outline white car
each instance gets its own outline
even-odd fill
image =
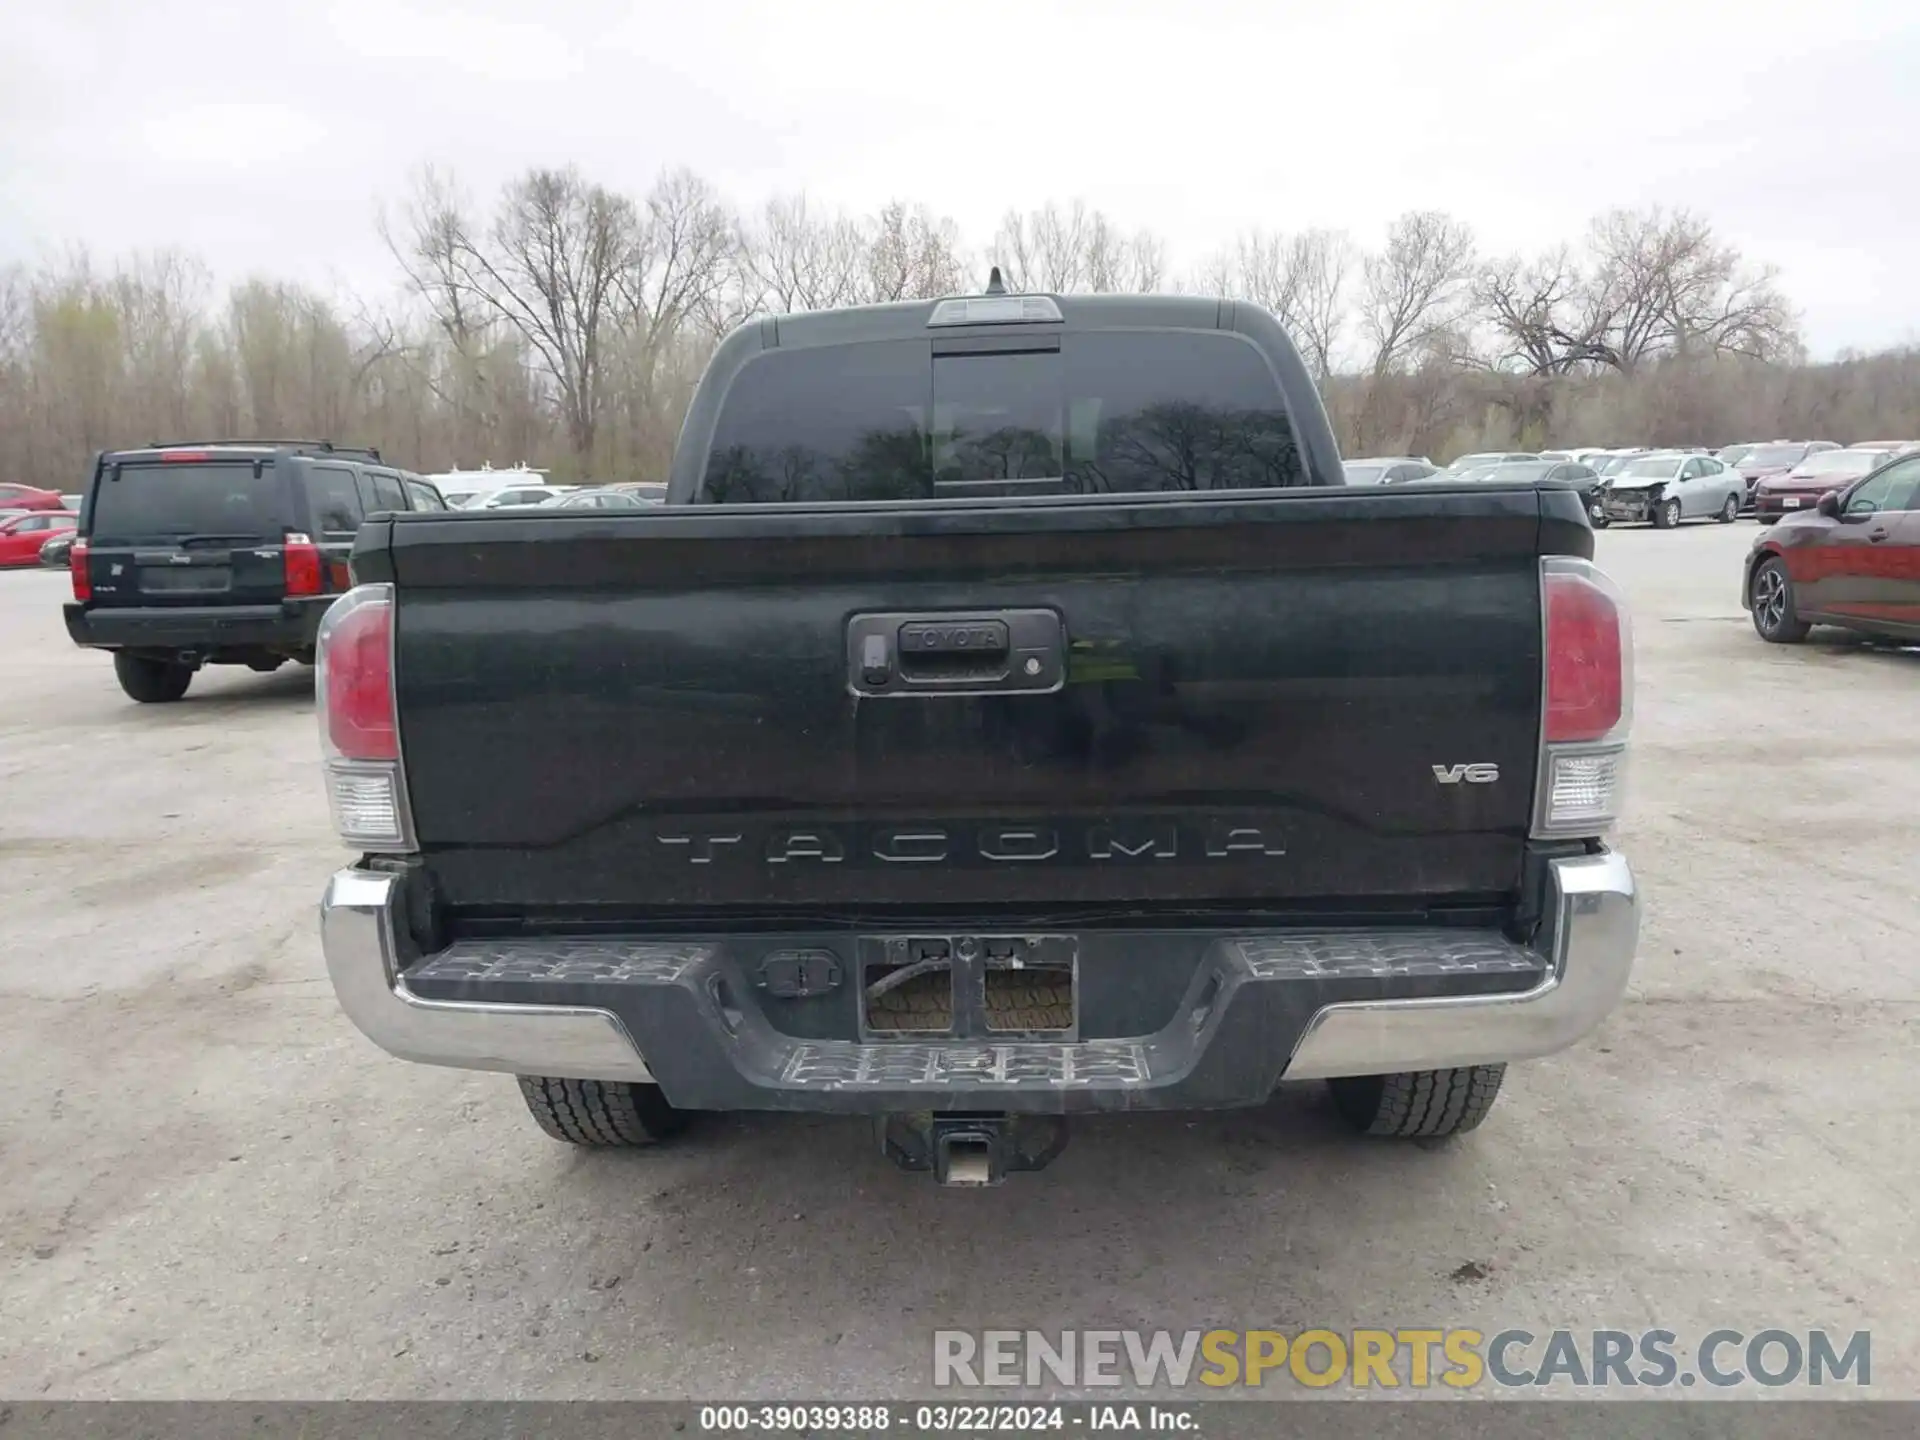
[[[1608,477],[1609,483],[1600,503],[1608,522],[1648,521],[1657,528],[1674,528],[1688,518],[1712,518],[1729,525],[1738,518],[1747,491],[1741,474],[1710,455],[1697,452],[1654,452],[1632,458]]]
[[[569,494],[567,487],[515,485],[497,490],[476,499],[463,508],[474,510],[536,507]]]
[[[450,509],[478,509],[486,498],[508,489],[547,487],[546,472],[521,465],[498,470],[489,466],[478,470],[459,470],[435,473],[421,476],[438,490]]]
[[[1454,479],[1476,470],[1496,465],[1531,462],[1539,460],[1540,456],[1533,452],[1477,452],[1461,456],[1452,461],[1437,478]]]

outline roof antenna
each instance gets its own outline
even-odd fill
[[[1003,295],[1007,293],[1000,268],[996,265],[991,268],[989,277],[984,294],[989,295]]]

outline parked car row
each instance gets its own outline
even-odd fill
[[[1920,452],[1920,441],[1861,441],[1843,448],[1834,441],[1778,441],[1740,443],[1715,450],[1704,447],[1623,448],[1575,447],[1537,452],[1469,452],[1439,470],[1424,457],[1400,456],[1369,457],[1345,463],[1348,484],[1397,484],[1430,479],[1452,483],[1549,481],[1574,485],[1596,529],[1615,523],[1643,523],[1668,530],[1694,518],[1730,523],[1750,511],[1765,525],[1816,504],[1820,496],[1865,475],[1897,456]]]

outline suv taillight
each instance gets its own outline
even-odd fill
[[[323,593],[323,565],[320,550],[306,534],[290,533],[285,538],[283,554],[284,593],[288,596],[311,596]]]
[[[1536,838],[1598,837],[1617,820],[1624,796],[1626,748],[1632,720],[1632,638],[1629,611],[1624,595],[1601,571],[1584,559],[1554,556],[1541,560],[1545,638],[1542,737],[1532,832]]]
[[[398,736],[394,680],[392,586],[372,583],[351,589],[329,608],[319,627],[316,644],[316,695],[328,796],[336,831],[344,841],[362,850],[404,852],[413,849],[413,835]]]
[[[89,549],[87,540],[75,538],[69,549],[69,566],[73,598],[79,602],[91,601],[92,592],[88,557]]]

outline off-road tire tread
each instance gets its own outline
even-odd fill
[[[943,1033],[952,1030],[951,971],[937,970],[916,977],[867,1001],[867,1027],[872,1031]]]
[[[524,1075],[515,1077],[534,1120],[547,1135],[562,1142],[589,1147],[640,1147],[654,1144],[684,1130],[687,1116],[671,1107],[657,1085]]]
[[[987,987],[985,997],[989,1028],[996,1031],[1065,1031],[1073,1026],[1073,999],[1071,982],[1032,980]]]
[[[1466,1133],[1476,1128],[1487,1115],[1499,1093],[1507,1066],[1497,1064],[1372,1076],[1340,1078],[1330,1082],[1338,1108],[1349,1123],[1366,1135],[1400,1138],[1440,1138]]]

